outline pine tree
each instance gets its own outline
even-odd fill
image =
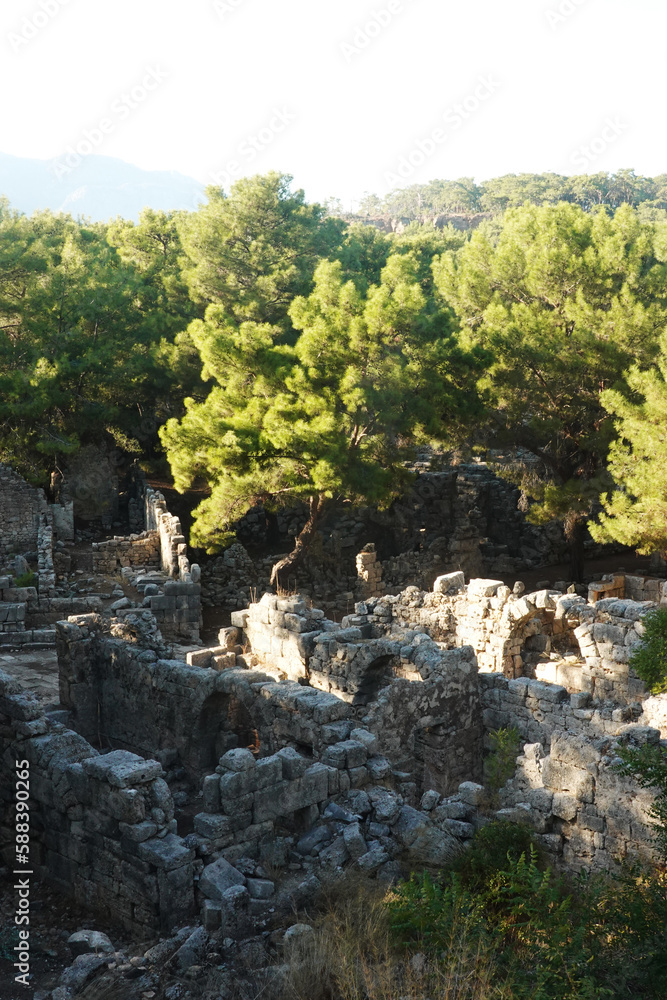
[[[606,542],[613,541],[635,547],[642,555],[657,552],[667,556],[667,335],[663,335],[661,352],[654,366],[644,371],[636,365],[627,375],[629,393],[611,389],[602,394],[602,402],[608,412],[618,418],[615,425],[619,438],[609,447],[608,470],[618,488],[602,497],[603,509],[598,524],[591,524],[588,529],[596,540]]]

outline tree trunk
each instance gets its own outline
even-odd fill
[[[321,520],[327,499],[324,494],[309,497],[309,517],[304,527],[296,539],[293,550],[273,566],[270,581],[273,586],[287,588],[289,574],[303,562],[317,527]]]
[[[586,530],[586,522],[582,519],[577,519],[574,523],[568,537],[570,547],[571,575],[574,582],[579,583],[583,582],[584,566],[584,538]]]

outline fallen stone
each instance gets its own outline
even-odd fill
[[[248,878],[246,884],[250,898],[252,899],[263,900],[269,899],[275,893],[275,884],[271,881],[266,879]]]
[[[204,896],[216,901],[223,900],[225,891],[236,885],[244,886],[247,878],[223,858],[220,858],[205,868],[200,879],[199,886],[200,890]]]
[[[297,923],[288,928],[285,932],[283,938],[283,946],[287,948],[291,948],[313,938],[315,934],[313,927],[304,923]]]
[[[465,577],[463,572],[459,571],[437,577],[433,585],[433,593],[447,594],[456,593],[462,590],[465,586]]]
[[[361,832],[359,823],[355,823],[345,826],[343,833],[343,838],[350,856],[353,860],[357,859],[367,852],[367,844]]]
[[[92,980],[98,971],[108,965],[109,959],[107,955],[98,955],[89,953],[78,956],[70,967],[63,972],[60,978],[61,985],[69,990],[74,994],[81,991],[86,984]]]
[[[177,950],[172,959],[172,963],[182,972],[186,971],[195,965],[201,964],[206,954],[209,942],[209,935],[203,927],[198,927],[187,939],[181,947]]]
[[[73,957],[77,957],[81,955],[93,953],[98,954],[113,954],[116,950],[107,935],[101,932],[94,930],[82,930],[72,934],[68,939],[68,944]]]

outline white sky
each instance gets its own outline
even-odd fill
[[[43,159],[58,157],[107,118],[107,131],[93,151],[151,169],[172,169],[209,184],[216,173],[226,189],[235,177],[275,169],[291,173],[310,200],[339,196],[347,207],[368,189],[382,195],[395,186],[399,163],[404,162],[405,183],[470,175],[480,180],[508,172],[592,172],[629,167],[648,175],[667,171],[662,116],[667,8],[663,0],[429,0],[336,0],[216,0],[159,0],[4,0],[0,12],[0,151]],[[167,76],[150,91],[136,90],[132,109],[124,99],[152,68]],[[356,30],[372,21],[375,11],[387,25],[370,27],[365,48],[353,50]],[[442,138],[429,156],[420,156],[417,144],[439,127]],[[483,101],[472,96],[483,78],[492,83]],[[464,120],[453,108],[465,99],[471,114]],[[259,153],[248,142],[263,129]],[[274,112],[293,119],[281,126]]]

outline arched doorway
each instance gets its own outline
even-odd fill
[[[198,730],[199,756],[199,765],[202,773],[209,773],[215,769],[221,756],[229,750],[237,748],[248,748],[258,756],[260,748],[260,743],[257,729],[246,706],[236,696],[217,692],[205,700],[200,713]]]
[[[376,657],[364,671],[352,703],[356,706],[365,706],[376,699],[381,689],[387,686],[394,679],[396,656],[389,654]]]

